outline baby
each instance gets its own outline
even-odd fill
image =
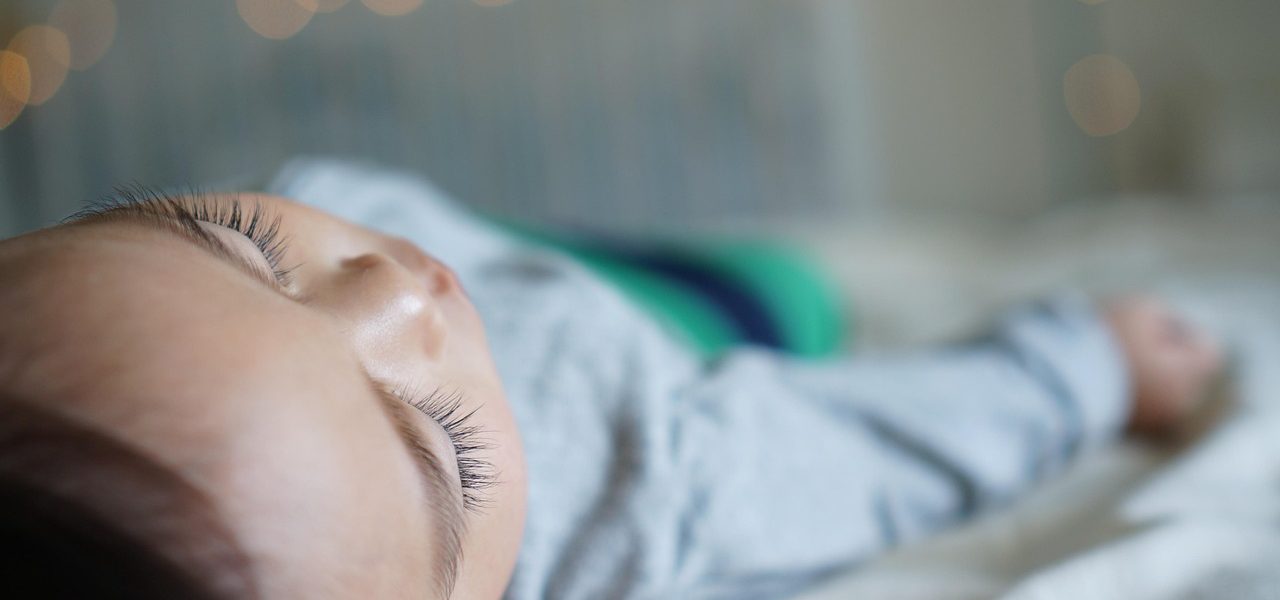
[[[1082,452],[1111,440],[1125,427],[1158,433],[1183,418],[1220,364],[1217,346],[1150,300],[1124,300],[1100,309],[1073,297],[1011,313],[991,335],[970,343],[911,355],[800,361],[762,349],[742,348],[708,364],[586,270],[558,254],[536,250],[489,227],[414,178],[336,163],[297,161],[256,194],[164,196],[143,191],[59,225],[0,243],[0,521],[6,588],[62,598],[742,598],[786,596],[828,574],[1006,501]]]

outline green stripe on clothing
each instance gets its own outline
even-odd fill
[[[702,268],[731,280],[750,292],[766,309],[769,317],[783,338],[781,350],[800,356],[816,358],[831,355],[841,349],[848,329],[843,317],[839,297],[814,261],[797,249],[773,241],[735,240],[676,244],[654,243],[653,249],[675,259]],[[525,241],[564,252],[612,284],[703,356],[713,357],[744,342],[731,316],[696,290],[630,262],[602,245],[575,236],[555,233],[508,220],[490,219],[497,225]]]

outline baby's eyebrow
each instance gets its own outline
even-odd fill
[[[200,222],[183,213],[171,214],[145,203],[116,206],[81,218],[75,218],[68,224],[88,224],[108,222],[129,222],[149,227],[172,235],[177,239],[195,246],[221,261],[227,263],[276,292],[285,293],[284,289],[276,278],[217,236],[210,233],[200,226]]]
[[[441,530],[434,532],[435,553],[438,558],[434,568],[440,598],[446,598],[450,596],[456,580],[458,567],[462,556],[462,535],[464,527],[464,505],[461,493],[450,482],[450,478],[437,455],[424,437],[420,428],[411,422],[406,411],[414,410],[389,388],[366,374],[371,388],[383,404],[385,411],[398,435],[415,464],[426,489],[427,498],[440,500],[429,504],[437,521],[441,526]]]

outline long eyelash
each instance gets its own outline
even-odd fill
[[[85,209],[67,218],[64,222],[121,212],[132,212],[136,214],[174,218],[186,224],[201,222],[223,226],[241,233],[257,247],[271,267],[273,276],[284,287],[288,288],[294,267],[282,267],[283,259],[288,247],[288,239],[280,232],[281,218],[256,202],[246,210],[239,196],[217,197],[208,192],[194,188],[188,188],[181,194],[171,194],[137,183],[114,187],[114,193],[91,204]]]
[[[455,451],[465,506],[473,510],[483,507],[488,502],[483,492],[494,485],[496,480],[492,464],[475,455],[491,447],[483,440],[484,429],[470,422],[478,408],[466,411],[462,408],[463,398],[460,392],[444,392],[438,389],[427,395],[407,403],[437,422],[449,436]]]
[[[281,218],[277,215],[271,214],[259,203],[254,203],[246,213],[239,197],[228,200],[214,200],[207,195],[196,194],[184,197],[191,200],[191,205],[187,207],[192,217],[198,220],[223,226],[239,232],[256,245],[270,265],[277,280],[287,287],[292,269],[281,268],[283,256],[288,245],[288,240],[280,232]]]

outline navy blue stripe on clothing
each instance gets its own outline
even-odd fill
[[[671,253],[632,251],[614,248],[606,250],[619,259],[683,286],[704,298],[722,310],[739,332],[744,343],[785,350],[785,341],[777,323],[762,300],[743,284],[724,273]]]

